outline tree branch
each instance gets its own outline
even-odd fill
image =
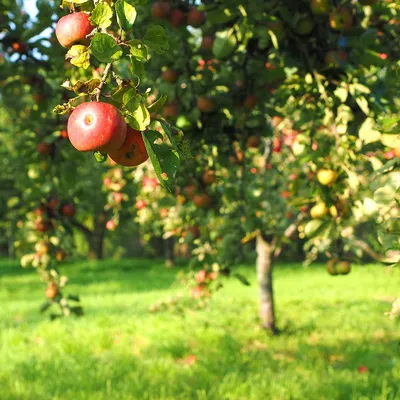
[[[105,68],[103,76],[99,85],[97,89],[96,97],[96,101],[99,102],[102,89],[107,79],[107,78],[112,66],[112,63],[109,63]]]
[[[73,226],[82,232],[85,236],[89,237],[92,236],[93,232],[88,228],[84,225],[74,218],[74,219],[71,220],[72,227]]]
[[[300,213],[292,224],[290,224],[284,232],[282,238],[286,239],[290,239],[295,233],[300,223],[304,218],[304,214]],[[277,246],[276,240],[274,240],[272,246],[273,244],[273,258],[277,258],[282,252],[285,245],[285,243],[281,243],[279,244],[281,245]]]
[[[364,241],[360,239],[356,239],[354,242],[362,251],[368,255],[373,259],[380,262],[389,263],[394,262],[384,257],[384,256],[377,253]]]

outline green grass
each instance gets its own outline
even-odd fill
[[[214,399],[218,400],[355,399],[400,399],[400,324],[387,318],[384,313],[390,309],[390,300],[400,294],[400,274],[379,266],[357,267],[348,277],[329,277],[321,266],[304,269],[298,265],[283,265],[276,268],[277,313],[282,334],[275,338],[268,337],[257,325],[257,290],[253,268],[240,268],[253,284],[248,288],[230,279],[224,289],[215,295],[209,307],[203,310],[188,310],[182,315],[178,313],[148,313],[148,306],[184,290],[180,286],[171,287],[177,270],[168,270],[148,260],[123,260],[93,264],[75,263],[66,268],[70,278],[69,291],[80,293],[86,313],[85,317],[59,320],[51,322],[37,312],[42,299],[44,287],[34,272],[20,270],[16,264],[3,261],[0,266],[0,400],[41,399],[95,400],[148,399],[161,400]],[[192,354],[197,357],[193,366],[182,361]],[[368,366],[369,372],[362,374],[357,370],[360,365]]]

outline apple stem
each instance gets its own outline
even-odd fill
[[[107,79],[107,78],[112,66],[112,63],[108,63],[104,71],[103,76],[99,85],[97,89],[96,97],[96,101],[99,102],[102,89]]]

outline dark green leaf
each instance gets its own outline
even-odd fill
[[[157,25],[149,29],[146,33],[144,39],[144,43],[158,54],[162,54],[170,48],[168,41],[168,38],[164,30],[161,26]]]
[[[100,2],[102,3],[98,3],[92,12],[90,19],[93,25],[99,26],[101,28],[108,28],[111,24],[112,22],[113,12],[110,6],[105,2]]]
[[[117,15],[117,21],[119,25],[123,30],[127,31],[131,29],[136,19],[137,13],[135,7],[134,7],[127,2],[123,0],[119,0],[115,3],[115,7]]]
[[[90,48],[93,55],[100,61],[105,63],[109,63],[119,59],[122,56],[123,52],[120,46],[118,46],[115,40],[110,36],[106,34],[102,33],[98,33],[93,37]]]

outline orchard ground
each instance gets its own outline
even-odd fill
[[[305,269],[296,264],[279,265],[276,269],[277,308],[282,334],[274,339],[268,336],[257,326],[257,288],[254,268],[242,266],[240,271],[252,282],[249,288],[232,279],[215,295],[207,308],[201,310],[187,309],[183,312],[149,313],[149,306],[185,290],[182,286],[173,284],[179,269],[168,270],[154,261],[142,260],[105,261],[97,264],[75,263],[66,267],[71,283],[68,291],[80,293],[87,314],[81,318],[68,318],[51,322],[37,312],[46,285],[39,283],[34,270],[21,270],[16,263],[3,260],[0,264],[0,298],[2,302],[0,313],[0,399],[50,399],[98,400],[105,399],[208,399],[250,400],[273,399],[400,399],[400,325],[384,315],[398,292],[400,277],[397,270],[391,270],[378,265],[355,267],[349,276],[329,277],[321,264]]]

